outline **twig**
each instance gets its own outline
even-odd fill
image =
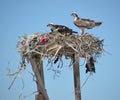
[[[61,48],[63,47],[61,46],[59,46],[54,56],[55,58]]]
[[[91,75],[90,73],[89,75],[84,82],[81,87],[82,90],[83,87],[86,83]]]
[[[11,88],[15,81],[18,76],[22,70],[23,69],[18,69],[20,70],[12,74],[6,74],[9,76],[15,76],[8,89],[12,89]]]
[[[78,52],[78,50],[76,50],[70,43],[69,45],[66,41],[66,44],[70,47],[76,52]]]

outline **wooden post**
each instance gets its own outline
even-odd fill
[[[44,76],[43,65],[43,61],[41,60],[37,61],[39,62],[35,62],[38,63],[37,66],[38,69],[37,69],[39,73],[39,74],[41,77],[42,82],[44,86],[45,89]],[[35,100],[44,100],[43,97],[43,95],[39,92],[39,93],[35,95]],[[38,91],[39,91],[39,88],[37,83],[37,87]]]
[[[79,55],[75,53],[74,55],[73,53],[73,67],[74,81],[74,86],[75,96],[75,100],[81,100],[81,96],[80,83],[80,78],[79,65]]]
[[[37,87],[39,92],[36,96],[36,100],[49,100],[48,96],[45,89],[44,82],[44,77],[43,73],[44,75],[43,70],[42,61],[39,61],[40,62],[39,65],[37,60],[36,62],[36,59],[30,58],[29,59],[29,60],[31,64],[33,70],[35,74],[37,83]]]

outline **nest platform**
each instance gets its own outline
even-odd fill
[[[29,57],[39,59],[47,58],[50,62],[50,59],[60,58],[64,55],[67,60],[67,58],[71,58],[74,56],[72,55],[76,53],[80,56],[78,57],[87,58],[92,57],[96,58],[100,56],[103,52],[103,40],[100,40],[97,36],[96,38],[93,34],[87,33],[86,33],[82,35],[75,34],[69,35],[64,35],[58,32],[51,32],[49,33],[44,33],[46,34],[41,33],[37,33],[30,35],[25,35],[21,37],[17,44],[17,50],[21,55],[22,57],[27,59]]]

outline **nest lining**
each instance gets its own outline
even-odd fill
[[[62,34],[58,32],[51,32],[53,33],[48,33],[44,34],[40,33],[36,33],[31,35],[25,35],[21,37],[20,41],[18,41],[17,46],[16,45],[17,50],[21,55],[21,56],[25,58],[32,57],[37,58],[35,57],[42,59],[45,57],[49,59],[50,58],[54,58],[61,57],[63,55],[67,58],[71,58],[74,56],[72,55],[76,53],[80,56],[79,57],[87,58],[91,57],[91,56],[95,58],[99,56],[103,53],[103,41],[89,33],[88,33],[81,35],[75,34],[69,35],[67,36]]]

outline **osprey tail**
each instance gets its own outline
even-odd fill
[[[102,22],[95,22],[95,26],[98,26],[102,24]]]
[[[73,33],[77,33],[79,32],[73,31],[71,32]]]

